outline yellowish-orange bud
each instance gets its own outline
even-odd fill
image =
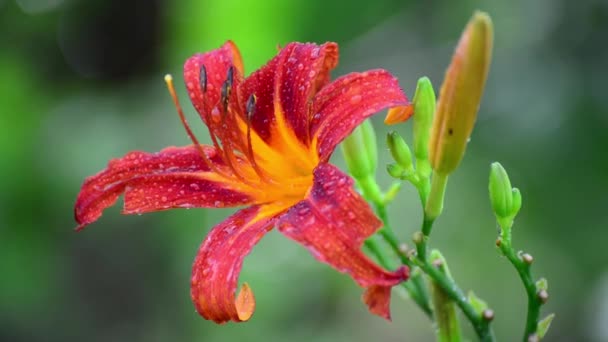
[[[432,167],[435,172],[447,175],[456,169],[463,156],[475,122],[490,64],[493,41],[493,27],[491,19],[486,13],[476,12],[465,28],[454,54],[440,91],[439,100],[432,127],[429,145],[430,161]]]

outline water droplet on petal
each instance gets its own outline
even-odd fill
[[[219,123],[221,119],[221,115],[219,109],[216,107],[214,107],[211,112],[211,115],[212,119],[215,123]]]
[[[357,94],[357,95],[352,96],[350,100],[351,104],[358,104],[361,100],[362,99],[361,95]]]

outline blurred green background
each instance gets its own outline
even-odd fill
[[[334,75],[382,66],[396,74],[407,94],[412,95],[417,78],[427,74],[438,88],[460,33],[475,8],[490,12],[496,29],[494,59],[477,124],[463,164],[450,179],[444,213],[435,226],[431,245],[442,249],[459,284],[487,300],[496,313],[495,331],[502,341],[519,341],[525,318],[525,295],[514,270],[495,250],[496,228],[487,197],[487,178],[490,162],[500,160],[525,199],[514,229],[514,245],[534,255],[534,275],[548,278],[551,298],[543,313],[557,312],[547,341],[608,341],[608,193],[608,106],[605,93],[608,76],[608,1],[537,0],[533,1],[343,1],[221,0],[214,1],[122,0],[0,0],[0,341],[433,341],[433,327],[409,300],[394,295],[392,324],[369,314],[359,300],[361,291],[352,280],[313,260],[306,250],[273,231],[247,257],[241,277],[249,282],[257,295],[258,309],[250,323],[218,326],[197,316],[188,294],[191,262],[208,229],[228,215],[230,210],[179,210],[129,217],[120,215],[118,206],[108,211],[101,220],[79,234],[73,232],[72,206],[83,179],[103,168],[109,159],[136,149],[155,151],[169,145],[186,145],[188,141],[163,83],[164,73],[174,73],[187,115],[195,118],[181,83],[181,64],[193,53],[212,49],[231,38],[240,46],[249,73],[275,54],[277,45],[292,41],[337,41],[341,48],[341,63]],[[414,190],[406,186],[391,209],[392,222],[405,242],[419,226],[420,210]],[[380,114],[375,120],[381,140],[385,131]],[[397,128],[410,140],[410,123]],[[380,180],[386,186],[390,182],[381,167]],[[341,156],[337,152],[333,161],[343,167]],[[390,161],[382,148],[381,165]],[[206,134],[202,125],[195,127],[201,137]]]

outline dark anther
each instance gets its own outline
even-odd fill
[[[255,105],[256,99],[255,95],[251,94],[248,99],[246,105],[247,120],[251,120],[255,110]]]
[[[199,78],[200,86],[204,94],[206,92],[207,88],[207,74],[206,69],[204,65],[202,65],[200,69],[200,74]]]
[[[227,73],[227,77],[221,88],[221,100],[224,110],[226,110],[228,106],[228,102],[233,82],[233,76],[234,70],[232,66],[230,66]]]

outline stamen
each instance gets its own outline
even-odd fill
[[[214,116],[214,111],[218,110],[214,108],[211,112],[211,119],[215,121],[209,121],[210,117],[207,110],[203,108],[203,114],[206,127],[207,126],[209,134],[212,140],[214,146],[222,158],[223,159],[222,149],[219,144],[217,140],[216,136],[211,128],[211,124],[219,122]],[[199,78],[199,82],[202,93],[203,99],[202,97],[203,106],[206,107],[206,94],[208,81],[207,76],[207,72],[204,63],[200,68]],[[227,160],[223,160],[225,164]]]
[[[207,89],[207,74],[205,65],[202,65],[200,69],[200,74],[199,79],[200,87],[203,93],[206,93]]]
[[[221,129],[225,130],[227,134],[222,140],[223,148],[223,158],[227,166],[231,169],[233,173],[238,179],[247,184],[252,185],[252,183],[246,179],[246,177],[239,172],[238,167],[235,167],[237,160],[233,150],[231,138],[232,133],[228,126],[228,115],[230,110],[229,105],[229,100],[233,84],[234,69],[232,65],[228,69],[226,79],[222,85],[221,90],[221,96],[220,100],[222,108],[221,119],[222,125]]]
[[[181,121],[190,139],[197,149],[203,160],[209,169],[219,174],[222,174],[211,161],[191,129],[186,119],[180,104],[176,93],[173,84],[173,79],[171,75],[167,74],[164,79],[167,85],[168,90],[171,96]]]
[[[254,170],[261,180],[268,182],[270,182],[269,178],[265,175],[262,169],[257,165],[252,145],[251,136],[251,130],[252,120],[255,110],[255,106],[256,98],[254,94],[251,94],[248,99],[246,105],[247,134],[247,151],[246,155],[250,162]]]
[[[229,99],[232,88],[233,82],[233,76],[234,70],[233,66],[230,66],[227,72],[227,76],[225,81],[222,86],[221,91],[221,102],[225,113],[223,114],[226,114],[228,107]]]

